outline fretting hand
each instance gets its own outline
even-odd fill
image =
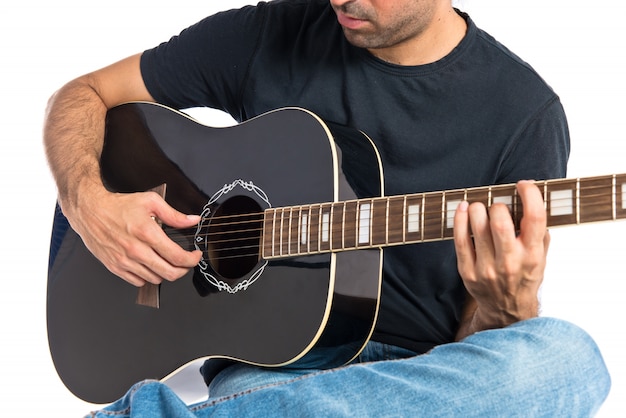
[[[523,205],[523,215],[518,235],[508,208],[505,204],[494,204],[488,209],[481,203],[472,203],[462,202],[455,215],[454,236],[460,275],[475,307],[467,333],[479,331],[484,329],[504,327],[518,321],[538,316],[539,309],[538,292],[543,279],[550,238],[546,225],[546,213],[542,197],[538,188],[531,181],[520,181],[516,186]]]

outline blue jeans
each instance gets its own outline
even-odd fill
[[[364,360],[377,360],[329,370],[294,376],[294,371],[260,370],[245,366],[236,366],[225,369],[211,384],[209,400],[187,406],[165,385],[156,381],[145,381],[134,385],[124,397],[100,411],[92,413],[92,417],[148,417],[153,418],[306,416],[343,417],[558,417],[592,417],[607,397],[610,386],[610,377],[597,347],[589,335],[577,327],[564,321],[548,318],[536,318],[501,329],[479,332],[459,342],[438,346],[426,354],[404,358],[407,351],[375,343],[368,346],[363,355]]]

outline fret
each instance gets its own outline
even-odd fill
[[[385,201],[385,241],[388,245],[389,241],[389,198],[386,198]]]
[[[624,174],[615,176],[615,194],[614,192],[615,200],[615,215],[614,219],[626,219],[626,174]]]
[[[312,253],[319,252],[320,236],[320,205],[311,205],[309,221],[309,243],[308,252]]]
[[[617,201],[619,197],[619,193],[617,180],[615,176],[613,176],[612,181],[612,187],[611,185],[612,191],[612,209],[613,219],[616,219],[617,215],[617,209],[619,206]]]
[[[340,250],[344,249],[344,229],[345,220],[344,216],[345,212],[345,203],[343,202],[332,204],[331,229],[331,250]]]
[[[405,204],[406,198],[402,196],[398,196],[394,197],[387,198],[388,213],[386,221],[387,237],[387,241],[390,243],[401,243],[405,242],[405,233],[406,229],[405,222]]]
[[[412,206],[418,210],[411,210],[407,203],[407,197],[405,196],[403,200],[403,237],[402,241],[403,243],[407,242],[407,232],[413,232],[421,230],[419,216],[420,218],[420,204]],[[417,228],[410,226],[412,220],[413,220],[413,224],[417,224]],[[411,218],[418,217],[417,223]]]
[[[371,230],[371,245],[384,245],[389,243],[389,226],[388,222],[389,214],[389,198],[382,198],[378,199],[372,199]]]
[[[283,238],[282,230],[283,224],[284,208],[276,208],[276,217],[274,225],[274,237],[273,254],[276,256],[282,256],[282,236]]]
[[[358,225],[357,234],[357,246],[364,246],[366,247],[371,246],[371,239],[372,235],[371,231],[372,225],[371,219],[372,213],[372,203],[370,199],[366,201],[360,201],[358,205],[357,218]]]
[[[308,208],[300,209],[301,216],[300,217],[300,237],[298,246],[299,248],[298,253],[301,254],[310,252],[309,228],[310,222],[310,216],[311,210],[310,205]]]
[[[468,199],[468,193],[464,190],[456,190],[454,191],[446,192],[443,197],[444,205],[442,221],[442,238],[452,238],[454,234],[454,218],[456,210],[461,202]]]
[[[423,199],[422,228],[421,235],[423,241],[429,241],[443,238],[443,224],[444,192],[432,192],[424,194]]]
[[[440,237],[443,238],[445,237],[446,228],[447,214],[447,197],[446,192],[441,192],[441,229],[440,228],[441,233]]]
[[[287,241],[286,244],[286,249],[285,251],[287,255],[291,255],[292,253],[291,239],[292,227],[293,208],[287,208],[288,214],[287,224],[286,227],[287,227],[286,234],[286,238],[283,238]]]
[[[520,198],[516,187],[513,185],[513,192],[512,214],[515,230],[518,231],[521,229],[521,221],[523,214],[523,205]]]
[[[547,214],[547,222],[548,226],[555,226],[572,224],[576,224],[579,220],[579,200],[578,196],[579,184],[577,179],[566,179],[564,180],[552,180],[544,182],[544,198]]]
[[[289,248],[288,252],[291,256],[291,254],[299,254],[300,225],[301,213],[302,207],[291,207],[289,213],[289,231],[288,235]]]
[[[490,201],[489,206],[497,203],[506,205],[509,209],[509,210],[513,216],[515,212],[516,194],[516,187],[509,185],[497,185],[489,188],[489,199]]]
[[[277,243],[280,239],[280,230],[278,229],[280,226],[279,211],[280,209],[276,208],[278,209],[274,209],[273,217],[272,230],[272,239],[271,252],[271,256],[274,257],[278,256],[279,246]]]
[[[350,249],[357,248],[357,240],[358,230],[357,226],[358,212],[357,208],[359,203],[356,201],[350,201],[346,203],[344,209],[344,226],[343,249]]]
[[[615,214],[613,192],[614,176],[605,176],[586,179],[581,179],[579,183],[579,209],[580,207],[579,221],[583,223],[615,219]]]
[[[495,204],[505,204],[509,209],[518,232],[523,210],[515,184],[507,184],[455,190],[355,200],[351,201],[267,209],[264,214],[261,256],[265,258],[275,258],[296,255],[359,249],[447,239],[453,238],[454,217],[459,205],[464,201],[471,203],[479,202],[489,207]],[[541,192],[546,210],[548,227],[611,220],[626,219],[626,174],[585,178],[548,180],[536,182]]]
[[[404,225],[403,242],[415,242],[423,240],[424,220],[424,210],[423,212],[425,195],[408,195],[404,200],[404,209],[405,213],[404,217]]]
[[[321,226],[320,230],[320,234],[319,251],[324,252],[330,251],[331,247],[331,240],[332,230],[331,226],[332,204],[327,203],[320,206],[320,222]]]
[[[289,225],[290,213],[289,208],[284,208],[281,210],[280,229],[280,242],[279,253],[281,256],[285,255],[289,255],[289,231],[290,233]]]
[[[486,188],[482,187],[478,188],[467,189],[464,194],[465,194],[464,199],[468,201],[468,203],[481,203],[487,207],[491,206],[493,204],[492,199],[493,193],[492,188]]]
[[[276,209],[271,209],[271,214],[269,218],[269,225],[268,225],[266,237],[269,237],[270,242],[267,251],[268,256],[273,257],[274,255],[274,229],[276,214]]]
[[[497,203],[507,206],[512,217],[514,225],[516,230],[519,230],[522,211],[517,198],[517,190],[515,185],[505,184],[507,185],[497,185],[489,187],[489,194],[490,206],[491,206]]]
[[[273,249],[273,242],[274,244],[273,233],[274,229],[273,228],[276,211],[276,209],[268,209],[264,211],[263,234],[263,241],[262,248],[263,246],[262,254],[263,258],[269,258],[274,256],[272,249]]]

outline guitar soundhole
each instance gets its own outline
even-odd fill
[[[226,279],[240,279],[252,271],[260,260],[260,248],[263,220],[263,211],[258,203],[252,198],[239,195],[225,200],[217,209],[211,219],[207,229],[208,236],[206,249],[209,262],[214,271]]]

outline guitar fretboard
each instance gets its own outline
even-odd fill
[[[263,259],[370,248],[444,240],[453,238],[453,220],[456,209],[462,201],[481,202],[488,207],[496,203],[508,205],[517,230],[523,213],[523,209],[514,184],[502,185],[346,201],[267,209],[264,214]],[[626,174],[584,178],[551,180],[536,182],[542,192],[548,217],[548,227],[561,226],[622,219],[626,219]]]

